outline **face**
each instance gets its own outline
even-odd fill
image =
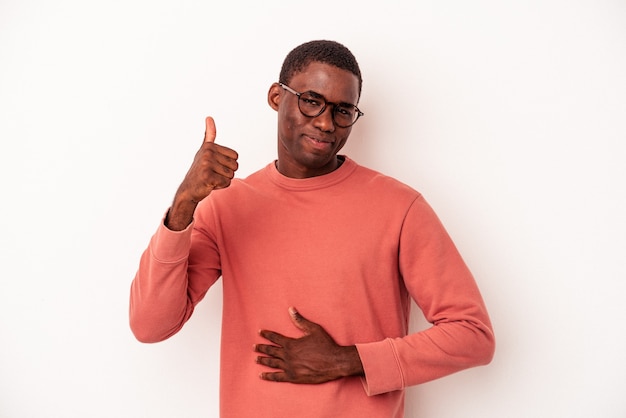
[[[298,97],[287,91],[277,84],[273,84],[268,94],[268,101],[271,107],[278,112],[278,170],[285,176],[295,178],[306,178],[326,174],[338,168],[337,154],[345,144],[351,131],[351,127],[343,128],[336,126],[332,118],[332,105],[328,106],[320,116],[308,117],[302,114],[298,107]],[[358,78],[350,72],[325,63],[313,62],[302,71],[295,74],[287,84],[297,92],[313,91],[325,97],[328,102],[357,104],[359,96]]]

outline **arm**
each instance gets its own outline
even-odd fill
[[[382,341],[356,345],[365,371],[364,385],[369,395],[383,393],[430,381],[464,369],[489,363],[494,355],[495,341],[491,323],[481,295],[473,277],[438,218],[423,198],[419,197],[412,206],[405,220],[400,240],[400,271],[409,292],[432,326],[424,331],[414,333],[402,338],[389,338]]]
[[[413,206],[405,221],[400,244],[400,269],[408,290],[433,326],[427,330],[403,337],[350,346],[339,346],[321,326],[302,318],[294,309],[290,312],[295,325],[306,334],[300,338],[289,338],[275,332],[263,330],[260,335],[273,344],[255,344],[254,350],[265,355],[257,357],[257,363],[273,368],[278,371],[262,373],[260,377],[265,380],[298,383],[320,383],[348,376],[362,376],[367,394],[372,395],[398,390],[441,377],[466,368],[488,363],[493,356],[494,340],[490,322],[483,301],[473,278],[441,224],[426,202],[420,197]]]
[[[194,244],[192,225],[194,213],[199,202],[208,196],[212,190],[228,187],[237,167],[237,152],[215,144],[215,125],[211,117],[206,119],[206,130],[203,143],[177,192],[172,205],[163,223],[152,238],[148,247],[141,257],[139,268],[131,286],[130,299],[130,326],[137,339],[143,342],[154,342],[164,340],[179,331],[192,314],[194,306],[200,301],[212,283],[217,279],[218,270],[213,268],[214,274],[196,274],[190,277],[188,258]]]

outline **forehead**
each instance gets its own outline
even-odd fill
[[[358,80],[357,76],[350,72],[332,65],[319,62],[312,62],[301,70],[293,75],[289,83],[290,87],[300,92],[309,91],[313,91],[322,95],[328,100],[332,102],[344,102],[353,104],[357,103],[359,98],[358,94],[359,90]]]

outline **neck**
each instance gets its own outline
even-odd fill
[[[313,169],[291,166],[282,162],[282,164],[280,159],[275,160],[275,165],[279,173],[287,177],[301,179],[315,177],[331,173],[340,167],[345,160],[345,156],[336,155],[330,163],[318,169]]]

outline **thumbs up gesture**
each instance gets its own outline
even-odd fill
[[[202,145],[196,154],[193,162],[177,192],[165,223],[170,229],[179,230],[183,229],[191,222],[196,205],[214,190],[228,187],[238,167],[238,155],[236,151],[215,143],[216,133],[215,123],[212,117],[207,117],[205,121],[205,133]]]
[[[181,186],[185,192],[189,195],[190,200],[198,202],[205,198],[213,190],[228,187],[238,167],[237,159],[238,155],[235,151],[215,143],[216,133],[215,123],[212,117],[207,117],[205,121],[206,127],[203,144],[197,153],[191,167],[186,176]]]

